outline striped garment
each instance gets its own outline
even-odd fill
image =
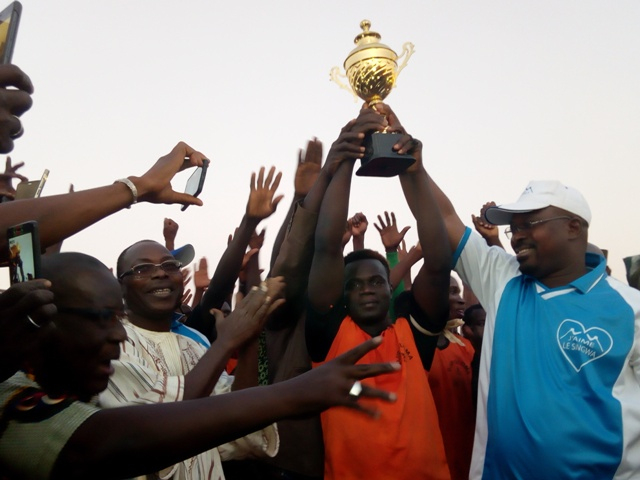
[[[99,399],[100,406],[107,408],[136,404],[147,404],[179,401],[183,399],[184,387],[184,377],[197,363],[207,350],[203,345],[189,337],[170,332],[157,332],[142,329],[125,320],[124,324],[128,338],[121,346],[120,360],[112,362],[116,372],[111,376],[107,390],[100,394]],[[279,440],[275,424],[264,429],[200,454],[155,474],[146,476],[148,479],[195,480],[213,480],[224,479],[220,460],[266,457],[274,457],[278,450]],[[234,378],[223,372],[211,395],[223,394],[229,392]]]

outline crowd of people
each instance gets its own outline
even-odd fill
[[[14,200],[13,180],[24,180],[9,158],[0,180],[1,260],[7,264],[10,256],[6,228],[29,220],[38,223],[42,253],[41,277],[16,283],[0,294],[0,479],[86,478],[203,480],[208,479],[446,479],[635,478],[640,476],[640,302],[637,258],[628,259],[629,286],[609,276],[603,251],[587,241],[592,211],[579,191],[555,181],[531,181],[514,204],[486,203],[467,228],[422,163],[422,143],[407,132],[388,104],[367,105],[341,129],[324,160],[321,142],[313,138],[299,157],[294,180],[294,198],[276,238],[268,267],[258,263],[266,232],[259,227],[278,207],[281,174],[271,167],[252,174],[246,210],[211,276],[206,257],[190,270],[195,253],[189,244],[176,248],[178,223],[166,218],[162,227],[164,244],[148,239],[149,232],[140,232],[140,240],[123,248],[113,271],[93,257],[80,252],[61,252],[62,240],[137,202],[201,205],[200,199],[171,189],[171,179],[181,170],[201,166],[207,157],[182,141],[139,177],[131,176],[102,187],[41,198]],[[397,177],[415,223],[400,227],[393,212],[380,212],[374,225],[385,251],[381,253],[366,247],[369,221],[363,212],[348,216],[353,169],[365,153],[364,140],[376,131],[399,134],[394,150],[417,161]],[[23,131],[20,116],[30,108],[33,87],[28,76],[14,65],[0,65],[0,153],[9,153]],[[496,226],[504,224],[515,256],[504,250]],[[404,234],[415,227],[420,242],[407,248]]]

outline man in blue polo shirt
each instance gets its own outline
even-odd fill
[[[480,369],[478,411],[474,449],[470,479],[638,478],[640,470],[640,292],[608,276],[605,271],[605,258],[587,252],[587,235],[592,216],[588,204],[578,191],[554,181],[532,181],[516,203],[489,208],[484,216],[489,223],[506,226],[515,257],[497,247],[489,247],[482,238],[462,223],[449,200],[434,184],[454,254],[455,269],[476,294],[487,313]]]

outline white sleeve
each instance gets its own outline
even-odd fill
[[[277,453],[279,449],[279,436],[276,423],[275,423],[263,429],[252,433],[228,443],[219,446],[218,451],[223,461],[230,460],[239,460],[247,458],[255,458],[274,457]],[[227,374],[224,371],[217,383],[212,395],[218,395],[231,392],[231,387],[235,377]]]
[[[279,436],[276,423],[275,423],[263,429],[252,433],[228,443],[219,446],[218,451],[223,461],[230,460],[239,460],[247,458],[256,458],[273,457],[278,453],[279,447]]]
[[[508,281],[520,274],[519,265],[515,257],[499,247],[494,246],[489,247],[481,236],[467,228],[454,255],[455,270],[466,284],[468,284],[486,311],[496,311],[501,293]]]

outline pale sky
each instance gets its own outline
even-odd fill
[[[368,18],[385,43],[399,53],[405,41],[414,42],[415,52],[387,100],[409,132],[424,142],[427,169],[449,196],[465,223],[489,199],[501,204],[515,201],[530,179],[557,179],[582,191],[593,211],[590,240],[609,251],[613,276],[625,280],[623,257],[640,253],[637,222],[640,148],[640,5],[639,1],[545,0],[533,2],[493,1],[271,1],[146,1],[22,0],[23,13],[13,61],[31,76],[35,89],[33,108],[22,117],[25,134],[17,143],[11,158],[27,163],[21,172],[35,180],[46,167],[51,171],[42,195],[64,193],[72,182],[78,190],[109,184],[118,178],[141,174],[182,139],[212,160],[203,195],[204,206],[181,212],[179,206],[133,205],[65,241],[63,250],[88,252],[113,267],[120,250],[143,237],[162,241],[162,220],[168,216],[181,224],[176,244],[193,243],[197,257],[206,256],[214,266],[226,246],[227,237],[240,222],[248,197],[250,174],[261,166],[275,166],[284,173],[280,191],[286,196],[275,215],[264,222],[268,237],[260,263],[267,264],[271,245],[291,200],[297,152],[314,135],[325,143],[325,155],[343,125],[358,114],[359,104],[328,79],[331,67],[341,65],[352,48],[361,20]],[[350,213],[361,211],[371,220],[365,246],[381,249],[380,237],[372,225],[377,215],[387,210],[396,212],[400,226],[413,223],[397,180],[354,177]],[[175,189],[183,189],[189,174],[184,172],[174,182]],[[411,244],[417,240],[415,227],[406,235]]]

